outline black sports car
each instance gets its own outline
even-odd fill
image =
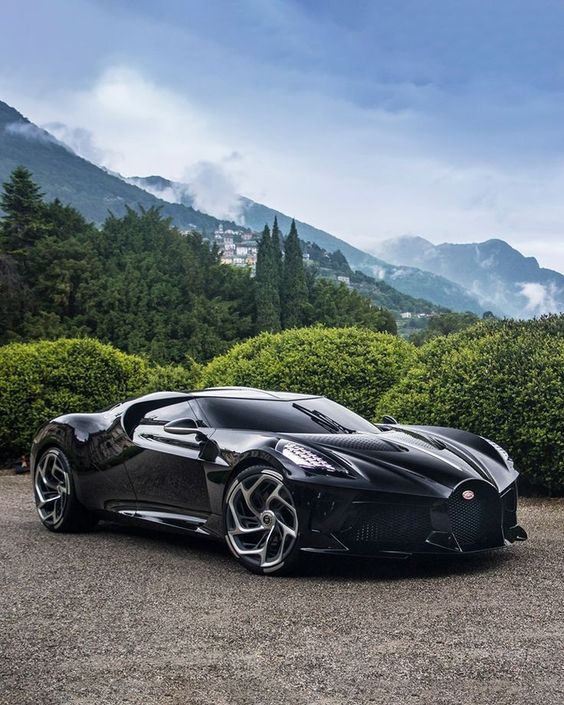
[[[325,397],[243,388],[215,388],[189,393],[161,392],[130,400],[99,413],[64,415],[41,427],[32,443],[31,466],[35,498],[41,522],[53,532],[91,529],[99,519],[118,520],[225,540],[234,556],[249,570],[259,573],[278,573],[289,570],[303,553],[406,556],[412,554],[456,555],[502,547],[527,536],[517,522],[516,470],[506,452],[493,442],[470,433],[448,428],[398,425],[390,416],[377,426]]]

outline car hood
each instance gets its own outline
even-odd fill
[[[488,482],[501,491],[515,480],[518,473],[507,466],[497,452],[483,439],[472,434],[457,432],[456,438],[448,434],[449,429],[430,430],[417,427],[395,426],[379,433],[329,434],[290,434],[286,437],[301,443],[324,451],[353,465],[360,474],[373,485],[380,486],[383,490],[418,491],[424,494],[448,495],[456,485],[465,480],[476,479]]]

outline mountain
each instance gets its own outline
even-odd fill
[[[57,198],[76,207],[85,217],[98,224],[104,221],[110,211],[117,215],[124,213],[127,207],[160,207],[164,215],[171,217],[174,224],[181,229],[195,229],[209,236],[221,223],[226,227],[236,227],[235,223],[221,220],[194,208],[189,187],[157,176],[142,178],[125,179],[109,172],[80,157],[47,131],[40,128],[20,114],[17,110],[0,101],[0,183],[7,180],[15,167],[21,164],[29,168],[48,200]],[[456,310],[469,310],[480,314],[485,308],[496,309],[495,305],[487,301],[480,302],[462,286],[434,273],[424,271],[414,266],[392,265],[381,259],[358,249],[329,233],[297,220],[300,238],[313,242],[329,251],[340,250],[347,258],[352,268],[387,283],[392,287],[412,297],[426,299],[437,305]],[[244,226],[258,231],[276,215],[282,230],[287,233],[291,220],[289,216],[266,206],[243,198],[242,203]]]
[[[550,312],[558,313],[564,310],[564,276],[556,271],[540,267],[535,257],[527,257],[501,239],[492,239],[479,243],[457,244],[446,243],[435,245],[424,238],[407,236],[380,243],[377,252],[396,264],[411,265],[415,263],[422,268],[456,282],[472,293],[485,306],[487,302],[491,302],[511,316],[525,318]]]
[[[344,255],[339,251],[329,252],[314,243],[302,241],[302,247],[307,259],[308,264],[314,266],[319,275],[337,282],[342,281],[362,295],[371,300],[374,305],[385,308],[397,314],[406,311],[427,314],[449,311],[423,299],[415,298],[399,291],[382,280],[378,280],[362,272],[353,270]]]
[[[301,240],[313,242],[328,252],[339,251],[344,254],[353,270],[359,270],[371,277],[383,281],[395,289],[415,299],[425,299],[439,306],[461,311],[467,310],[481,314],[484,310],[484,304],[458,284],[434,273],[424,271],[416,266],[397,266],[363,251],[335,236],[296,219],[296,223]],[[181,204],[191,207],[194,202],[190,184],[175,182],[157,175],[145,177],[136,176],[127,178],[127,182],[145,189],[150,193],[164,199],[174,200]],[[292,218],[286,214],[241,196],[241,221],[244,226],[260,232],[266,223],[271,223],[276,215],[282,232],[288,232]],[[503,312],[492,302],[485,302],[487,308],[499,313]]]
[[[27,167],[49,200],[56,198],[77,208],[86,218],[99,224],[104,221],[110,210],[116,215],[124,214],[126,206],[148,208],[152,206],[161,206],[163,214],[171,217],[176,225],[183,229],[196,229],[204,233],[211,233],[218,227],[219,220],[189,207],[164,201],[83,159],[49,133],[29,121],[13,108],[0,101],[0,183],[6,181],[15,167],[21,164]]]

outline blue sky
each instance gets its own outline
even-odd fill
[[[416,233],[434,241],[466,242],[502,237],[546,266],[564,268],[564,2],[492,0],[356,0],[172,0],[162,2],[107,0],[31,0],[25,4],[4,0],[0,28],[0,96],[35,122],[49,126],[80,153],[126,175],[158,173],[174,179],[198,180],[203,171],[214,178],[201,179],[200,203],[228,215],[237,209],[237,191],[338,234],[367,250],[380,239]]]

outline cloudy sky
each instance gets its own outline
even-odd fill
[[[500,237],[547,266],[564,270],[564,2],[547,0],[165,0],[90,0],[27,0],[3,0],[0,27],[0,97],[40,125],[46,125],[84,156],[126,175],[160,174],[173,179],[200,179],[216,209],[232,209],[236,191],[314,224],[369,250],[380,239],[415,233],[434,241],[468,242]]]

